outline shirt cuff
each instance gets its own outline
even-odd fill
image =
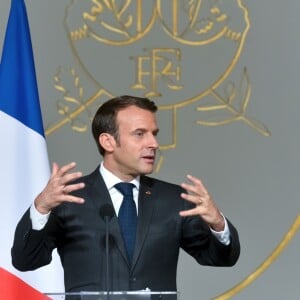
[[[222,244],[226,245],[226,246],[230,244],[230,232],[227,221],[223,214],[222,215],[224,219],[225,225],[225,226],[223,231],[218,232],[214,230],[211,227],[210,229],[212,233]]]
[[[32,224],[32,229],[35,230],[42,230],[45,226],[49,218],[51,212],[50,212],[46,214],[41,214],[35,207],[34,203],[33,203],[30,208],[30,217]]]

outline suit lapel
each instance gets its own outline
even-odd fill
[[[150,226],[155,200],[154,202],[155,196],[155,192],[153,188],[153,180],[148,177],[141,176],[139,193],[138,220],[135,249],[132,264],[132,270],[136,263],[140,254]]]
[[[100,212],[100,207],[105,204],[109,204],[113,205],[112,201],[106,186],[102,177],[99,171],[98,167],[92,175],[92,179],[91,188],[89,192],[94,203],[96,210]],[[118,248],[122,255],[129,265],[129,260],[128,262],[127,254],[124,243],[121,233],[119,225],[117,216],[115,214],[110,221],[109,226],[109,232],[113,237],[116,247]],[[101,221],[105,222],[101,217]]]

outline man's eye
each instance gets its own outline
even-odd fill
[[[136,132],[135,134],[138,136],[143,136],[144,133],[142,132]]]

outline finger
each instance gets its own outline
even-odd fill
[[[196,177],[189,174],[187,176],[188,180],[189,180],[195,185],[200,187],[203,192],[207,194],[208,192],[206,188],[200,179],[196,178]]]
[[[82,177],[82,172],[74,172],[72,173],[68,173],[64,175],[63,176],[60,181],[63,186],[68,184],[68,183],[73,181]]]
[[[181,211],[179,213],[180,216],[185,217],[199,215],[199,209],[195,208],[193,209]]]
[[[181,183],[181,187],[184,189],[188,192],[192,194],[196,194],[198,193],[199,195],[199,190],[196,186],[186,183],[182,182],[184,183]]]
[[[59,169],[59,165],[55,162],[53,162],[52,165],[52,169],[51,178],[53,178],[57,173]]]
[[[84,198],[74,196],[67,194],[65,194],[65,196],[62,202],[66,202],[75,203],[81,204],[84,203],[85,199],[84,201]]]
[[[202,205],[204,202],[204,198],[196,195],[186,194],[187,193],[182,193],[181,196],[183,199],[188,201],[198,206],[198,205]]]
[[[65,185],[62,190],[63,194],[68,194],[75,191],[79,190],[85,187],[85,184],[83,183],[79,183],[75,184]]]
[[[195,200],[197,200],[195,196],[190,194],[185,193],[181,193],[181,196],[183,199],[193,203],[196,204],[197,201]]]
[[[182,188],[184,188],[187,192],[181,194],[185,194],[184,199],[191,200],[196,203],[197,201],[198,203],[199,199],[207,199],[210,197],[209,194],[208,194],[203,191],[198,187],[191,186],[184,184],[182,184]]]
[[[72,162],[68,164],[63,166],[58,170],[58,174],[61,176],[62,176],[69,172],[76,167],[76,163],[74,162]]]
[[[196,178],[196,177],[189,174],[187,176],[188,180],[192,182],[192,186],[191,184],[184,183],[186,187],[187,188],[193,192],[196,193],[202,192],[200,193],[204,195],[209,193],[208,192],[206,188],[200,179]]]

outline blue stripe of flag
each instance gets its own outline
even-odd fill
[[[11,6],[3,47],[0,69],[0,110],[10,115],[40,134],[44,137],[44,132],[41,113],[36,77],[33,54],[27,14],[24,0],[12,0]]]

